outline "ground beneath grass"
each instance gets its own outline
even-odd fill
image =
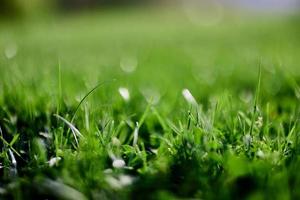
[[[0,129],[1,136],[0,173],[0,197],[7,199],[182,199],[191,198],[204,199],[300,199],[300,156],[299,142],[300,127],[299,123],[300,79],[300,39],[299,18],[294,16],[250,16],[238,16],[234,13],[224,13],[220,19],[193,21],[181,10],[125,10],[76,15],[56,16],[47,16],[43,19],[31,19],[0,24]]]

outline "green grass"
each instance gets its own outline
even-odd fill
[[[300,74],[300,33],[298,17],[252,17],[224,14],[224,18],[218,24],[207,26],[191,23],[182,12],[162,11],[128,10],[76,16],[48,17],[44,20],[31,20],[0,24],[0,81],[1,172],[0,185],[0,197],[8,199],[179,199],[183,198],[216,199],[300,199],[300,174],[299,124]],[[119,88],[128,89],[130,98],[121,98]],[[182,94],[184,89],[188,89],[195,100],[191,97],[186,100]]]

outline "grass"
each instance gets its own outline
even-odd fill
[[[212,199],[298,199],[300,182],[299,116],[300,72],[299,18],[295,16],[251,18],[226,13],[219,23],[208,26],[190,21],[181,11],[148,12],[128,10],[120,12],[114,11],[76,16],[49,17],[44,20],[32,20],[1,24],[0,35],[0,89],[1,166],[0,198],[13,199],[183,199],[187,198]]]

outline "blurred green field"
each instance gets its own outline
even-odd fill
[[[251,16],[226,13],[219,19],[192,21],[182,10],[114,10],[80,15],[48,16],[44,18],[0,23],[0,99],[1,161],[0,198],[15,199],[166,199],[189,198],[212,199],[298,199],[300,195],[297,189],[300,185],[299,137],[300,61],[300,36],[299,16]],[[198,103],[186,94],[188,90]],[[82,135],[74,131],[75,125]],[[103,83],[89,94],[92,88]],[[127,89],[130,97],[126,98]]]

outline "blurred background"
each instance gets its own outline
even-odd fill
[[[58,64],[61,68],[64,98],[71,105],[86,91],[103,80],[117,79],[116,87],[127,87],[137,99],[151,96],[162,102],[162,107],[171,113],[183,88],[189,88],[197,98],[204,104],[225,90],[250,103],[257,80],[258,63],[261,59],[265,78],[263,89],[267,100],[279,96],[294,98],[294,92],[284,73],[292,74],[296,80],[300,80],[299,64],[300,40],[299,16],[300,0],[294,0],[139,0],[1,0],[0,13],[0,84],[4,89],[0,93],[13,93],[17,89],[24,92],[24,98],[32,98],[28,94],[44,96],[51,99],[60,94],[57,90],[58,76]],[[102,94],[108,103],[113,95]]]
[[[36,13],[55,12],[77,11],[91,9],[105,9],[109,7],[136,6],[163,6],[202,7],[206,7],[213,8],[216,6],[229,9],[241,9],[250,11],[269,12],[275,13],[292,12],[296,12],[299,10],[300,2],[299,0],[233,0],[209,0],[211,1],[203,0],[29,0],[25,1],[19,0],[1,0],[0,13],[1,17],[12,17],[28,15]]]

